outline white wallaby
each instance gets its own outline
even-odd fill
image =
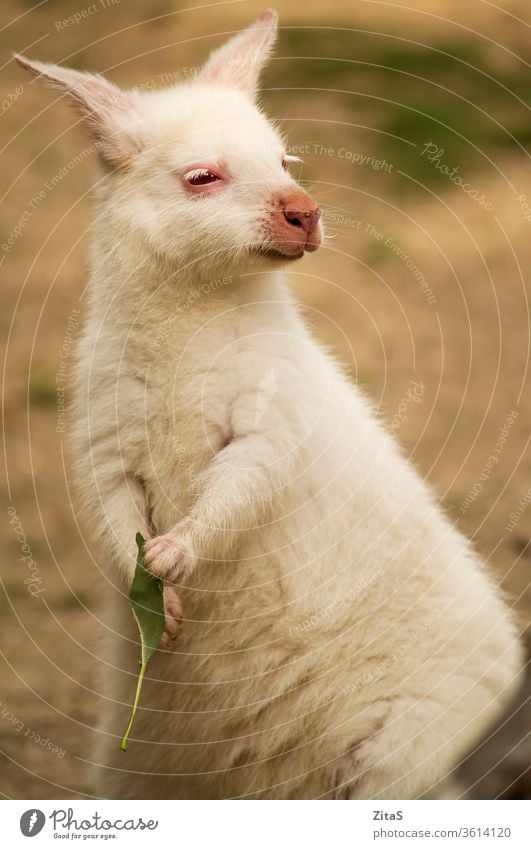
[[[357,388],[313,338],[290,295],[280,267],[319,247],[322,233],[316,203],[290,176],[283,139],[254,103],[258,75],[275,39],[276,14],[271,10],[212,54],[203,70],[188,83],[150,93],[123,92],[101,77],[18,58],[22,66],[71,97],[96,142],[102,169],[92,236],[90,309],[79,356],[76,438],[78,477],[88,515],[103,544],[101,562],[114,561],[123,581],[108,586],[110,647],[104,675],[103,721],[97,735],[95,793],[115,798],[412,798],[427,792],[489,728],[513,694],[523,662],[516,631],[508,609],[468,543],[439,510],[426,485],[406,461]],[[119,748],[135,689],[139,640],[126,593],[134,571],[137,530],[149,538],[146,556],[150,571],[165,580],[166,633],[148,669],[139,712],[126,755]]]

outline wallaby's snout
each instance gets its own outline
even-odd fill
[[[321,243],[320,210],[311,197],[301,189],[295,189],[279,196],[271,227],[271,235],[273,239],[279,246],[282,252],[293,257],[300,256],[303,251],[316,251]]]

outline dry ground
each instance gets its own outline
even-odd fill
[[[530,12],[526,2],[505,3],[506,12],[482,1],[395,4],[329,1],[297,3],[277,2],[283,26],[278,51],[265,77],[264,104],[282,122],[290,144],[306,146],[301,174],[321,200],[331,237],[326,248],[291,270],[293,284],[317,333],[348,365],[396,433],[405,451],[434,487],[457,524],[472,537],[506,591],[525,631],[531,608],[527,593],[530,555],[531,508],[524,508],[515,528],[506,529],[529,487],[529,269],[531,265],[531,209],[531,173],[529,165],[531,65]],[[105,73],[121,85],[163,84],[167,74],[183,80],[225,33],[246,24],[263,5],[245,1],[205,6],[160,1],[107,0],[77,23],[66,19],[91,5],[84,0],[37,3],[3,0],[0,44],[4,48],[2,126],[2,244],[23,216],[25,220],[15,244],[0,252],[3,299],[5,464],[2,577],[0,624],[2,654],[0,721],[1,793],[10,798],[60,798],[88,794],[85,759],[90,760],[89,731],[106,705],[97,690],[99,624],[96,571],[70,496],[70,473],[65,458],[70,423],[67,388],[65,433],[58,432],[57,374],[63,348],[72,362],[78,330],[67,328],[72,309],[83,311],[92,165],[84,135],[64,104],[25,77],[9,58],[9,50]],[[530,717],[523,707],[515,720],[463,768],[456,791],[473,795],[526,795],[527,786],[521,777],[530,754],[521,744],[516,755],[499,762],[523,736]],[[38,571],[37,598],[28,593],[29,566],[22,560],[9,506],[20,521]],[[488,206],[482,205],[440,171],[444,164],[459,171]],[[432,163],[423,151],[428,143],[445,150]],[[422,387],[419,401],[406,400],[413,381]],[[477,495],[465,511],[462,504],[475,487]]]

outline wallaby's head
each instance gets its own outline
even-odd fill
[[[254,268],[302,256],[304,251],[316,250],[321,240],[320,212],[312,198],[296,184],[287,167],[290,160],[281,137],[255,105],[257,80],[275,39],[277,14],[270,10],[212,54],[203,68],[190,82],[155,91],[123,91],[99,76],[16,57],[21,65],[67,95],[79,111],[91,137],[97,142],[98,154],[107,172],[100,191],[107,225],[116,221],[115,238],[142,239],[158,256],[182,267],[205,262],[214,271],[229,266]]]

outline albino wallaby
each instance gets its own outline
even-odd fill
[[[104,719],[97,736],[95,793],[116,798],[412,798],[428,792],[494,721],[513,694],[523,660],[509,611],[470,546],[439,510],[433,497],[335,361],[315,342],[289,293],[280,267],[319,247],[322,235],[319,208],[288,172],[284,141],[253,102],[259,74],[274,40],[277,15],[270,10],[216,51],[193,80],[164,90],[123,92],[101,77],[18,58],[23,66],[72,98],[96,142],[102,169],[92,239],[90,308],[79,356],[76,419],[77,468],[84,502],[102,546],[102,563],[113,560],[121,574],[122,586],[109,587],[111,646],[105,669]],[[134,571],[137,530],[149,537],[146,558],[150,571],[165,580],[166,634],[148,669],[139,713],[126,755],[118,749],[135,689],[139,640],[126,593]]]

